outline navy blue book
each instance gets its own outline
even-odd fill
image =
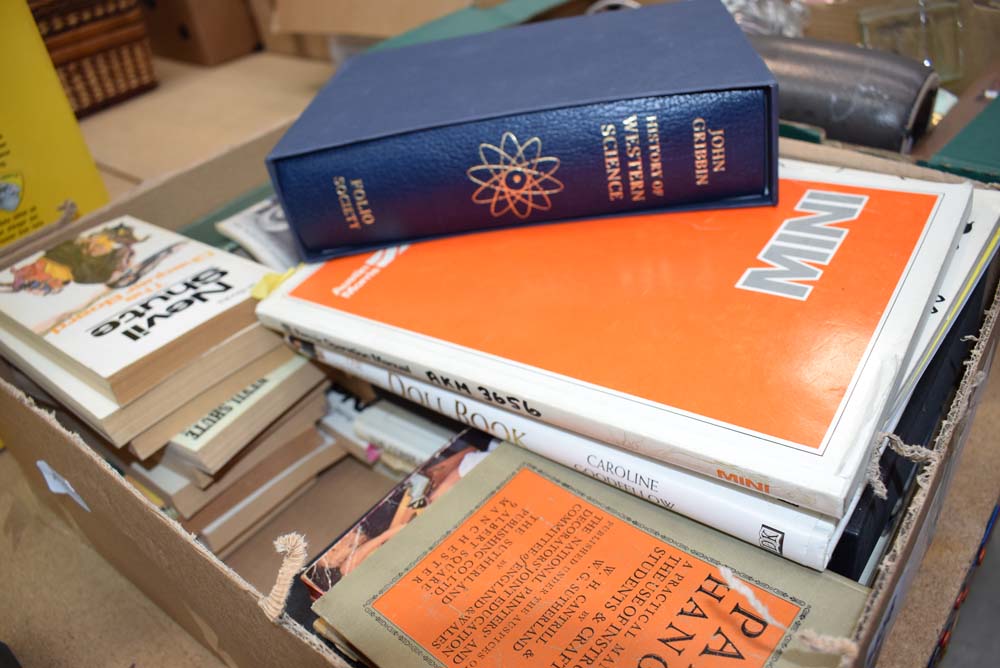
[[[325,86],[267,157],[271,177],[304,257],[315,260],[413,240],[511,225],[684,206],[743,206],[775,203],[777,194],[777,90],[775,80],[719,0],[682,0],[652,7],[542,22],[449,40],[363,54],[347,62]]]

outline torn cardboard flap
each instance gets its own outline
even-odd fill
[[[41,488],[32,488],[12,454],[0,453],[0,557],[5,582],[0,588],[4,605],[0,607],[0,641],[8,644],[24,668],[36,666],[108,666],[152,668],[175,668],[179,666],[221,668],[211,653],[106,561],[63,519],[66,508],[85,515],[76,505]],[[41,482],[39,471],[32,465],[31,476]],[[0,654],[0,665],[7,665]]]
[[[906,596],[906,589],[924,556],[934,529],[934,521],[927,516],[935,515],[943,499],[942,488],[946,472],[954,462],[949,460],[963,438],[967,435],[970,424],[970,412],[975,406],[972,399],[982,381],[980,372],[989,365],[995,348],[995,325],[1000,307],[1000,291],[985,316],[976,344],[965,364],[966,368],[956,395],[934,441],[933,450],[939,455],[937,459],[926,464],[917,479],[918,488],[907,508],[896,536],[881,563],[865,608],[857,625],[853,640],[867,652],[859,665],[872,666],[877,659],[879,651],[892,626],[899,609],[899,601]],[[943,461],[947,466],[939,465]]]

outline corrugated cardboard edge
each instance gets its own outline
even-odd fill
[[[899,529],[880,565],[869,596],[852,638],[862,648],[856,665],[873,665],[877,659],[882,642],[888,634],[900,606],[900,600],[893,601],[899,582],[911,580],[927,549],[947,487],[945,483],[955,464],[954,458],[971,426],[983,379],[981,372],[988,366],[995,349],[997,333],[995,326],[1000,307],[1000,291],[998,291],[985,315],[976,344],[965,363],[965,370],[958,390],[934,440],[933,449],[942,455],[942,466],[925,465],[918,478],[918,489],[907,507]]]
[[[31,399],[0,378],[0,434],[38,494],[54,503],[64,516],[88,538],[98,552],[181,625],[187,631],[231,666],[293,665],[298,667],[333,666],[348,668],[346,663],[312,634],[285,615],[273,624],[257,606],[261,594],[201,545],[177,523],[166,517],[75,435],[63,429],[52,415],[37,408]],[[90,508],[90,513],[64,495],[49,494],[35,461],[44,459],[53,469],[68,480]],[[276,571],[280,559],[275,555]]]

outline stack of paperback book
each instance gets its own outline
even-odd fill
[[[302,268],[257,308],[259,317],[317,359],[468,428],[310,564],[302,580],[315,599],[314,626],[347,654],[381,666],[471,656],[495,659],[542,650],[553,620],[575,618],[580,647],[607,657],[611,646],[595,642],[616,623],[620,632],[665,585],[651,574],[696,557],[754,585],[756,593],[795,602],[784,625],[846,635],[857,618],[868,581],[896,518],[874,499],[868,482],[887,484],[892,502],[909,494],[916,464],[888,450],[894,431],[927,444],[962,368],[940,362],[963,358],[992,290],[983,278],[1000,240],[1000,196],[964,185],[927,182],[788,160],[781,162],[781,197],[777,207],[636,215],[483,233],[391,248]],[[750,609],[737,584],[710,569],[690,582],[676,605],[710,582],[730,609]],[[605,529],[625,541],[636,531],[657,539],[632,561],[601,548]],[[493,648],[480,622],[519,639]],[[533,599],[574,612],[528,610]],[[489,463],[468,482],[462,480],[479,458]],[[628,666],[643,656],[640,642],[628,648]],[[590,578],[610,589],[586,596]],[[502,456],[482,455],[503,441]],[[544,655],[559,663],[557,647]],[[401,629],[410,642],[391,638]],[[434,601],[429,612],[415,601]],[[392,539],[394,550],[375,549]]]
[[[318,432],[314,424],[325,413],[326,374],[282,344],[281,338],[257,323],[251,291],[267,268],[126,215],[8,265],[0,274],[0,349],[35,397],[42,397],[98,447],[101,452],[214,549],[221,550],[344,453]]]

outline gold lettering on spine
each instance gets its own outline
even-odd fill
[[[645,185],[642,160],[642,148],[640,142],[638,119],[636,115],[632,115],[623,120],[625,147],[627,159],[630,199],[634,202],[645,201]]]
[[[616,134],[616,126],[612,123],[601,125],[602,145],[602,151],[607,180],[608,196],[609,201],[621,201],[624,197],[624,189],[621,176],[621,167]]]
[[[350,229],[361,229],[363,225],[371,225],[375,223],[375,216],[371,209],[365,190],[363,179],[352,179],[349,183],[344,176],[334,176],[333,183],[345,221]]]
[[[705,119],[698,117],[692,123],[692,151],[694,167],[695,182],[697,186],[704,186],[709,185],[710,173],[721,173],[726,171],[726,160],[725,129],[709,129]]]
[[[616,122],[600,124],[602,157],[607,180],[609,201],[625,201],[625,182],[628,187],[628,201],[636,203],[647,202],[647,192],[658,198],[665,196],[665,186],[662,151],[658,116],[654,114],[641,115],[633,114]]]
[[[663,197],[665,193],[665,186],[663,177],[662,154],[659,131],[658,117],[655,115],[647,115],[645,118],[649,158],[650,178],[651,189],[654,195],[658,197]]]
[[[725,146],[725,129],[709,130],[711,149],[711,164],[713,173],[725,172],[726,155]]]
[[[697,186],[705,186],[709,184],[708,159],[708,155],[706,139],[706,123],[704,119],[699,117],[692,122],[693,137],[693,152],[695,181]]]
[[[374,224],[375,217],[371,210],[362,179],[353,179],[350,183],[355,206],[359,216],[363,224],[368,225]]]
[[[337,176],[332,179],[334,185],[343,216],[350,229],[360,229],[361,225],[353,205],[345,177]]]

